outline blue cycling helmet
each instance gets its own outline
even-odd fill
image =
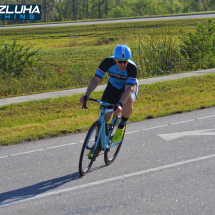
[[[131,52],[130,48],[128,46],[124,45],[119,45],[115,47],[113,54],[116,59],[122,60],[126,60],[130,59],[132,55]]]

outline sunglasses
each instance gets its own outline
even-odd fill
[[[123,60],[115,59],[117,63],[122,64],[127,64],[128,62],[128,60]]]

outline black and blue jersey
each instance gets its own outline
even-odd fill
[[[100,78],[104,78],[103,77],[107,71],[109,75],[109,81],[115,88],[120,89],[124,88],[126,84],[127,85],[135,85],[137,82],[137,67],[135,63],[133,61],[129,60],[127,66],[125,70],[123,71],[118,70],[117,67],[116,63],[114,59],[114,56],[113,56],[103,60],[99,67],[96,71],[96,73],[95,75]]]

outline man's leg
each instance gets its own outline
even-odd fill
[[[122,118],[119,126],[117,126],[121,129],[123,129],[126,123],[126,122],[131,114],[133,110],[133,106],[134,100],[133,96],[130,96],[130,97],[126,102],[123,107],[122,112]],[[110,113],[106,113],[105,116],[105,122],[108,122],[110,119],[112,114]]]
[[[122,110],[122,118],[117,130],[113,137],[112,141],[114,142],[118,142],[123,136],[125,129],[125,125],[129,117],[133,111],[133,104],[136,99],[138,94],[139,88],[138,81],[137,83],[134,87],[133,91],[130,96],[128,100],[125,103]]]
[[[107,87],[106,87],[101,99],[101,101],[102,101],[114,104],[118,102],[118,101],[121,96],[122,92],[117,89],[110,84],[110,82],[108,82]],[[108,122],[110,119],[112,114],[110,113],[106,113],[105,116],[105,122]],[[111,108],[113,107],[109,107],[107,108]]]
[[[112,114],[110,113],[106,113],[105,116],[105,122],[108,122],[110,119]]]
[[[129,117],[133,111],[133,109],[134,97],[131,95],[124,105],[122,111],[122,116],[126,118],[130,118]]]
[[[121,140],[123,136],[125,129],[125,125],[127,121],[133,110],[133,106],[134,100],[133,96],[130,96],[129,98],[124,105],[122,111],[122,116],[121,121],[115,134],[113,137],[112,141],[115,142],[117,142]]]
[[[124,124],[124,126],[126,122],[133,111],[133,106],[135,100],[136,100],[138,93],[139,89],[139,85],[137,80],[137,84],[134,87],[133,91],[130,96],[129,98],[124,105],[122,111],[122,120],[120,124]],[[122,126],[119,127],[123,128]]]
[[[131,95],[124,105],[122,111],[122,118],[119,126],[118,127],[118,128],[123,129],[129,117],[133,111],[133,107],[134,99],[132,95]]]

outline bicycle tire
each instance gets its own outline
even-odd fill
[[[124,136],[123,134],[122,140],[119,144],[112,147],[111,146],[109,150],[107,149],[104,154],[104,160],[106,165],[109,165],[113,163],[117,156],[121,147],[124,137]],[[115,133],[120,121],[119,118],[116,118],[114,122],[113,128],[109,139],[109,143],[111,143],[112,138]],[[125,135],[125,132],[124,133]]]
[[[99,141],[96,149],[94,154],[92,158],[88,158],[87,154],[91,151],[93,150],[93,146],[95,145],[96,135],[96,130],[97,128],[99,132],[100,126],[100,122],[96,121],[91,127],[88,132],[83,145],[80,156],[79,165],[79,174],[82,176],[86,175],[86,174],[90,169],[97,156],[99,148],[100,141]]]

